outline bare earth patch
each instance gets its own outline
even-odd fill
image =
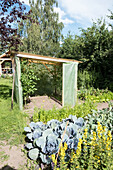
[[[42,108],[46,110],[50,110],[54,107],[56,107],[58,109],[62,108],[61,104],[60,104],[51,98],[47,96],[39,96],[35,97],[31,97],[30,100],[32,101],[25,106],[25,110],[23,111],[33,113],[35,107],[40,108],[38,109]]]
[[[102,102],[104,103],[98,103],[97,108],[99,110],[106,108],[108,108],[108,103]],[[111,103],[113,103],[113,100],[111,100]]]
[[[0,159],[1,157],[0,162],[0,170],[11,170],[11,168],[14,169],[22,169],[20,168],[25,167],[26,161],[26,159],[23,152],[21,150],[23,147],[23,145],[13,146],[7,145],[7,143],[3,141],[0,141]]]

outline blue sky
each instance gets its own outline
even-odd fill
[[[70,31],[72,35],[76,35],[75,34],[79,35],[80,33],[79,28],[83,28],[86,29],[86,28],[91,26],[93,22],[93,21],[97,21],[97,19],[105,18],[107,23],[111,22],[110,21],[107,16],[108,15],[110,15],[110,13],[108,10],[109,8],[112,12],[113,10],[113,0],[58,0],[58,4],[59,4],[58,8],[54,8],[57,13],[58,11],[59,15],[59,21],[62,21],[64,24],[63,35],[66,36],[69,31]],[[29,0],[22,0],[25,4],[29,5]]]

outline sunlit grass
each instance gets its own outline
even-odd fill
[[[11,110],[11,95],[12,81],[11,77],[10,79],[6,79],[0,78],[0,140],[4,140],[9,142],[13,144],[15,144],[22,143],[24,140],[24,133],[23,135],[24,128],[26,124],[26,119],[27,115],[24,113],[19,111],[18,105],[14,102],[14,108],[15,109]]]

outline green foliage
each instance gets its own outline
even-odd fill
[[[12,83],[12,79],[6,79],[0,78],[0,140],[4,140],[10,142],[12,144],[17,144],[22,143],[24,142],[24,138],[23,129],[24,128],[26,124],[27,116],[25,113],[20,112],[18,107],[16,103],[14,103],[14,108],[15,109],[11,110],[11,93]]]
[[[60,97],[62,93],[62,67],[58,65],[52,66],[54,65],[47,65],[46,64],[47,68],[42,64],[31,63],[26,60],[23,60],[21,63],[22,70],[21,79],[23,90],[24,99],[26,96],[27,98],[32,95],[41,95],[56,96],[60,99],[62,97]]]
[[[38,79],[35,73],[34,74],[33,64],[31,64],[26,60],[25,60],[21,62],[21,68],[22,72],[21,75],[21,79],[23,90],[23,94],[24,98],[27,97],[28,99],[29,95],[31,95],[35,92],[36,88],[36,80]]]
[[[78,60],[82,60],[83,55],[82,52],[83,54],[82,48],[83,44],[82,42],[82,38],[76,35],[75,36],[75,37],[70,34],[70,32],[68,33],[66,38],[61,41],[63,41],[62,45],[58,54],[58,57],[62,58],[73,59]]]
[[[37,90],[35,91],[35,95],[43,95],[54,96],[55,94],[55,98],[58,94],[58,97],[61,96],[62,92],[61,89],[62,91],[62,68],[61,66],[45,65],[49,68],[47,69],[44,65],[40,64],[35,64],[34,67],[34,71],[36,76],[41,80],[39,81],[38,82],[36,86]]]
[[[64,147],[61,147],[59,157],[60,155],[60,165],[59,162],[55,159],[55,155],[51,157],[54,163],[54,169],[58,169],[56,168],[59,167],[59,169],[85,169],[113,169],[113,163],[112,159],[113,153],[113,142],[112,144],[113,135],[112,137],[113,131],[113,126],[112,128],[113,122],[113,106],[110,104],[108,109],[104,109],[99,111],[93,111],[93,114],[89,115],[83,119],[85,119],[85,126],[84,133],[81,140],[80,138],[79,141],[76,152],[74,150],[71,152]],[[66,159],[66,158],[68,154],[68,159]]]
[[[56,0],[50,1],[52,0],[47,0],[41,1],[43,0],[37,0],[35,4],[34,1],[30,1],[30,5],[32,12],[29,16],[37,21],[37,23],[32,23],[28,20],[24,22],[24,26],[19,26],[20,31],[22,38],[23,46],[20,46],[20,50],[22,51],[29,52],[37,54],[46,55],[56,56],[56,55],[59,50],[60,46],[61,32],[63,28],[63,23],[59,23],[58,15],[55,11],[54,13],[54,7],[58,5],[57,1]],[[24,39],[23,37],[24,35]]]
[[[93,86],[95,80],[91,72],[89,72],[85,70],[84,71],[78,70],[78,77],[77,81],[78,89],[84,88],[82,89],[87,89]]]
[[[33,116],[33,120],[34,122],[41,121],[46,123],[46,122],[51,120],[52,119],[56,119],[60,121],[63,119],[64,119],[70,115],[70,114],[75,115],[78,117],[83,117],[87,115],[88,114],[92,113],[92,109],[95,110],[96,108],[97,107],[93,104],[91,103],[93,102],[87,102],[80,104],[76,104],[74,108],[70,107],[63,107],[63,108],[59,110],[55,108],[52,108],[54,109],[48,111],[43,109],[44,108],[40,109],[35,108],[35,111]]]
[[[61,148],[60,161],[60,165],[59,163],[54,157],[55,155],[52,156],[55,170],[59,169],[59,170],[63,169],[67,170],[68,169],[74,169],[78,170],[85,169],[89,170],[92,169],[113,169],[113,163],[112,159],[113,155],[112,142],[112,136],[110,131],[108,132],[106,136],[105,135],[105,128],[107,127],[102,127],[100,124],[100,122],[98,122],[98,131],[97,135],[94,130],[93,132],[92,130],[93,136],[90,141],[90,143],[87,139],[87,137],[89,134],[86,128],[82,139],[79,140],[78,147],[76,153],[73,150],[72,152],[67,155],[69,155],[69,159],[67,161],[66,157],[67,151],[65,147],[65,146]]]
[[[82,100],[84,100],[96,102],[98,103],[99,102],[107,102],[111,100],[113,100],[113,93],[107,89],[103,90],[105,89],[99,90],[101,89],[88,88],[90,89],[83,89],[83,88],[79,91],[78,92],[78,98]]]
[[[31,127],[25,127],[24,129],[27,134],[26,136],[28,140],[29,144],[28,142],[25,146],[29,151],[28,153],[29,157],[33,160],[37,160],[38,161],[40,157],[42,163],[50,164],[51,162],[50,155],[59,153],[58,152],[59,146],[62,141],[63,145],[66,141],[67,145],[67,148],[70,150],[74,149],[75,150],[77,149],[77,145],[79,140],[80,137],[81,139],[81,132],[83,131],[84,127],[84,119],[82,118],[78,118],[77,120],[77,117],[72,115],[69,115],[69,117],[65,119],[61,120],[63,121],[61,122],[55,119],[51,119],[53,120],[47,122],[47,124],[43,124],[42,122],[35,122],[37,123],[32,122],[28,125]],[[64,138],[62,139],[64,131],[66,126],[67,126]]]
[[[77,117],[71,115],[67,118],[62,120],[62,123],[55,119],[53,119],[45,124],[41,122],[36,122],[38,123],[31,122],[30,124],[30,128],[26,126],[25,130],[27,133],[27,137],[31,143],[26,144],[26,148],[30,149],[30,157],[35,160],[39,157],[41,157],[43,163],[50,164],[51,162],[51,166],[55,169],[59,168],[60,169],[79,169],[83,168],[88,169],[101,169],[109,167],[113,167],[112,156],[113,156],[112,143],[112,139],[113,127],[112,129],[113,121],[113,108],[111,104],[110,104],[108,109],[104,109],[99,111],[93,111],[93,113],[92,114],[88,114],[87,117],[84,117],[84,121],[80,116],[77,120]],[[62,140],[62,144],[57,142],[59,146],[59,152],[60,150],[58,157],[57,158],[57,153],[55,147],[58,145],[54,145],[55,143],[56,138],[53,134],[53,133],[58,136],[63,135],[59,134],[64,131],[65,130],[64,138]],[[38,150],[40,147],[43,153],[48,150],[51,154],[48,155],[52,155],[51,156],[47,158],[48,153],[47,155],[46,153],[46,157],[42,157]],[[79,138],[79,142],[75,145],[71,143],[74,136]],[[49,144],[45,144],[49,139],[49,134],[51,139]],[[83,127],[79,129],[74,125],[80,126]],[[77,133],[78,135],[76,136],[74,132],[78,129]],[[66,124],[69,120],[69,125],[68,123],[67,127],[65,131]],[[55,150],[53,151],[55,152],[51,152],[51,149]],[[52,159],[53,164],[52,164],[50,159]],[[56,128],[57,126],[59,127],[60,125],[60,128]],[[69,144],[68,140],[70,140]],[[68,137],[66,136],[69,135]],[[69,137],[70,139],[67,138]],[[46,146],[47,148],[44,147]],[[58,152],[58,147],[57,150]]]
[[[60,51],[58,56],[61,57],[84,61],[82,62],[84,63],[79,64],[79,68],[81,71],[79,79],[79,86],[84,85],[84,86],[88,86],[90,85],[96,88],[104,89],[108,87],[111,90],[113,90],[113,76],[111,76],[111,75],[113,71],[113,66],[112,68],[113,62],[112,58],[113,52],[112,46],[113,42],[113,31],[109,31],[106,25],[105,21],[99,20],[95,23],[93,23],[93,25],[85,30],[81,28],[81,34],[82,35],[73,37],[69,34],[64,40]],[[83,80],[83,82],[85,78],[87,82],[83,84],[81,81]],[[88,70],[88,74],[84,74],[87,72]]]
[[[103,127],[104,126],[105,126],[107,131],[110,130],[112,134],[113,130],[113,107],[110,103],[109,106],[109,108],[97,111],[94,111],[94,109],[92,115],[88,114],[85,118],[85,120],[87,120],[86,124],[86,128],[89,129],[90,134],[92,130],[98,131],[97,130],[97,126],[99,121]]]
[[[60,49],[60,55],[59,53],[58,57],[63,58],[74,58],[73,54],[74,52],[74,44],[75,46],[74,41],[72,34],[71,36],[69,32],[67,36],[65,40],[64,38],[63,44]]]

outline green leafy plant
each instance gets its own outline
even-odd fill
[[[110,131],[109,130],[106,135],[106,131],[106,127],[104,127],[98,122],[97,130],[97,134],[94,130],[92,133],[92,139],[91,137],[89,142],[87,138],[89,135],[89,133],[87,127],[84,131],[84,134],[82,139],[79,139],[78,146],[76,152],[74,150],[69,154],[69,158],[67,161],[66,158],[67,149],[64,145],[64,147],[61,147],[60,162],[59,164],[59,161],[56,161],[55,156],[56,155],[52,155],[52,160],[54,164],[54,168],[52,168],[56,170],[59,169],[59,170],[63,169],[67,170],[68,169],[79,169],[77,170],[85,169],[89,169],[87,170],[94,169],[113,169],[113,163],[112,158],[113,154],[112,143],[112,136]]]
[[[77,80],[78,89],[82,89],[80,88],[86,89],[90,88],[93,84],[94,78],[91,72],[89,72],[85,70],[84,71],[78,70],[78,82]]]
[[[49,121],[45,124],[41,122],[35,122],[37,123],[31,122],[30,125],[30,129],[28,126],[24,129],[27,134],[27,138],[28,138],[30,142],[25,145],[29,152],[28,154],[31,159],[36,160],[40,157],[41,161],[46,164],[51,164],[51,166],[55,168],[52,169],[60,168],[59,169],[65,168],[63,169],[74,168],[79,169],[83,168],[87,169],[93,168],[97,169],[100,168],[113,166],[111,159],[113,155],[112,148],[113,120],[113,108],[111,104],[109,104],[109,108],[97,111],[93,110],[93,114],[88,114],[84,119],[79,117],[78,120],[76,116],[71,115],[67,118],[62,120],[62,122],[57,120],[53,119]],[[63,139],[62,138],[64,130],[65,132]],[[65,122],[69,122],[68,126]],[[65,129],[66,125],[67,125],[66,131]],[[108,160],[109,156],[110,157],[109,162]],[[94,163],[97,161],[99,163]],[[62,144],[60,148],[61,142]],[[109,164],[108,166],[107,160]]]
[[[89,114],[85,117],[86,123],[86,128],[88,128],[90,132],[93,130],[95,130],[96,132],[97,128],[98,123],[96,122],[100,122],[102,126],[105,126],[107,130],[108,130],[112,131],[110,132],[113,133],[113,108],[112,104],[109,103],[109,107],[106,109],[99,110],[97,111],[93,110],[93,113],[91,115]]]
[[[83,117],[87,115],[87,114],[91,114],[92,112],[92,110],[96,110],[96,105],[90,101],[89,102],[87,101],[84,103],[80,104],[76,104],[74,108],[73,106],[73,108],[68,106],[69,107],[64,107],[61,109],[59,109],[59,110],[54,107],[53,109],[48,111],[43,109],[44,108],[39,109],[35,108],[34,114],[33,116],[33,120],[34,122],[41,121],[45,123],[47,123],[47,121],[50,121],[52,119],[56,119],[60,121],[62,121],[62,119],[64,119],[70,115],[70,114],[75,115],[78,117]]]
[[[38,80],[38,79],[35,73],[33,68],[33,64],[30,64],[27,60],[23,60],[21,63],[21,69],[22,71],[21,76],[21,80],[23,89],[23,93],[24,99],[26,96],[26,98],[30,97],[28,96],[31,95],[37,90],[36,87],[36,83],[37,85],[36,80]]]
[[[38,161],[41,159],[41,163],[48,164],[52,163],[51,162],[51,160],[49,156],[53,154],[57,154],[58,152],[60,143],[67,143],[67,148],[70,150],[74,149],[75,150],[77,149],[77,145],[80,137],[81,138],[82,137],[81,134],[84,128],[84,119],[82,118],[78,118],[77,120],[77,117],[72,115],[69,115],[69,117],[65,119],[61,120],[63,121],[61,122],[55,119],[53,119],[47,122],[47,124],[45,124],[41,122],[35,122],[37,123],[32,122],[28,125],[31,127],[25,127],[24,130],[26,132],[26,136],[29,142],[25,146],[29,151],[28,150],[28,155],[30,159]],[[65,135],[64,133],[65,130]]]
[[[86,100],[95,102],[99,103],[97,102],[107,102],[111,100],[113,100],[113,93],[107,89],[103,90],[105,89],[99,90],[101,89],[94,89],[93,87],[89,89],[82,89],[78,91],[78,98],[82,100]]]
[[[84,118],[85,122],[84,134],[82,135],[82,139],[79,139],[79,141],[76,152],[74,150],[68,153],[68,159],[66,159],[67,149],[66,151],[65,147],[61,147],[61,151],[59,152],[63,153],[60,155],[60,161],[56,161],[56,159],[55,155],[52,155],[52,160],[54,164],[54,169],[73,169],[99,169],[113,169],[113,163],[112,159],[113,155],[113,110],[113,104],[111,103],[109,103],[109,108],[97,111],[93,111],[92,115],[86,115],[88,116]]]

